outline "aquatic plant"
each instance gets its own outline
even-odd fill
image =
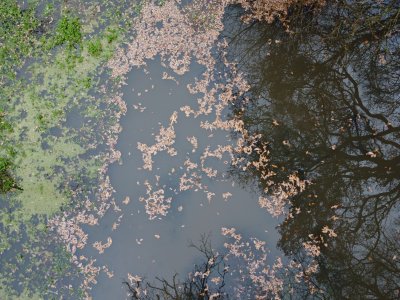
[[[88,46],[88,50],[89,54],[95,57],[99,57],[102,52],[103,49],[102,46],[100,39],[94,39],[96,40],[89,41]],[[112,41],[114,37],[111,35],[109,40],[110,42]]]
[[[53,259],[59,250],[52,247],[44,249],[40,238],[47,230],[45,225],[47,217],[37,219],[36,216],[48,215],[58,212],[61,206],[66,209],[77,196],[78,192],[86,193],[94,180],[99,178],[98,170],[109,156],[102,153],[96,157],[78,161],[75,159],[87,149],[94,149],[93,144],[100,143],[103,137],[95,132],[84,131],[77,139],[78,134],[64,124],[70,109],[85,107],[90,105],[98,116],[104,117],[108,112],[100,110],[98,103],[103,100],[88,97],[87,91],[93,84],[94,72],[103,60],[89,55],[82,50],[83,35],[93,29],[84,29],[80,20],[88,16],[87,10],[80,11],[72,4],[57,0],[47,4],[40,0],[27,1],[5,0],[0,2],[0,193],[20,189],[19,184],[24,190],[1,198],[0,227],[0,299],[46,298],[51,293],[75,294],[70,287],[58,279],[66,275],[63,265],[78,268],[71,263],[71,253],[62,244],[61,248],[67,253],[62,264],[57,260]],[[111,55],[120,30],[108,31],[110,44],[103,47],[105,54]],[[44,271],[34,275],[23,267],[28,260]],[[86,179],[77,185],[70,184],[76,172]],[[106,35],[103,29],[94,35],[94,39],[103,39]],[[63,5],[62,10],[68,14],[60,17],[54,8]],[[105,121],[97,127],[102,133],[109,124]],[[107,26],[116,26],[113,18],[106,19]],[[49,128],[61,132],[61,136],[55,137]],[[78,277],[75,273],[71,278],[71,282],[76,281]],[[39,247],[29,241],[36,240]],[[113,132],[106,132],[104,139]],[[54,236],[54,232],[49,231],[49,235]],[[8,208],[14,204],[13,209]]]
[[[118,38],[119,34],[118,35],[118,30],[114,28],[109,28],[106,32],[105,36],[107,40],[107,41],[109,44],[113,42]]]
[[[66,43],[69,50],[80,45],[82,40],[81,24],[80,23],[79,18],[75,17],[67,16],[63,16],[58,23],[56,30],[56,34],[54,38],[54,46],[62,45],[62,44]]]
[[[15,68],[21,65],[22,57],[30,54],[35,51],[35,46],[34,42],[36,38],[44,29],[44,22],[39,20],[35,15],[35,5],[28,5],[23,9],[18,5],[18,1],[12,0],[0,1],[0,85],[5,83],[7,79],[9,80],[15,78]]]
[[[5,113],[0,111],[0,138],[2,142],[0,144],[0,194],[8,192],[14,188],[21,189],[16,184],[16,182],[12,175],[11,175],[13,167],[12,159],[15,157],[15,151],[13,147],[7,142],[7,137],[8,133],[12,132],[12,127],[11,123],[7,122],[5,119]]]
[[[15,181],[11,175],[10,172],[11,167],[12,169],[12,164],[10,160],[6,158],[0,157],[0,193],[5,193],[9,191],[14,188],[17,188]]]

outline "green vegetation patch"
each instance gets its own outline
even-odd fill
[[[46,21],[38,19],[35,14],[36,4],[34,3],[23,9],[19,6],[17,1],[13,0],[2,0],[0,3],[0,85],[1,85],[16,77],[15,68],[21,65],[23,58],[33,53],[36,49],[35,42],[37,38],[45,29],[45,25]]]
[[[96,146],[105,140],[101,133],[114,121],[110,117],[111,110],[104,109],[105,98],[90,96],[94,89],[99,88],[99,75],[105,74],[104,63],[112,54],[117,43],[122,39],[121,22],[110,10],[121,10],[121,5],[126,5],[125,0],[111,1],[99,1],[109,7],[93,18],[93,4],[86,1],[35,0],[22,3],[16,0],[1,0],[0,5],[0,266],[0,299],[33,299],[54,298],[54,291],[78,299],[80,291],[75,288],[78,284],[71,282],[74,287],[71,291],[65,283],[79,278],[70,262],[67,251],[54,240],[46,229],[47,219],[72,205],[80,206],[76,194],[83,196],[97,189],[98,172],[104,153],[93,153]],[[76,110],[81,116],[79,128],[70,118]]]
[[[82,27],[78,18],[74,17],[67,16],[63,16],[58,23],[56,31],[56,35],[54,41],[55,46],[61,45],[65,43],[68,48],[76,47],[81,44],[82,38]]]
[[[90,55],[95,57],[99,57],[102,52],[102,44],[99,38],[94,40],[89,42],[88,45],[88,51]]]
[[[12,175],[13,163],[13,159],[16,154],[13,147],[7,143],[7,138],[9,134],[13,132],[12,125],[5,120],[4,113],[0,111],[0,194],[9,192],[13,189],[21,189],[16,183],[15,179]]]

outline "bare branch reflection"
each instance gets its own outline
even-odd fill
[[[307,180],[307,186],[289,199],[289,214],[279,228],[281,236],[279,246],[285,253],[301,262],[305,262],[303,243],[311,242],[319,247],[321,254],[316,257],[320,269],[310,280],[318,290],[317,295],[310,295],[308,290],[293,282],[289,283],[303,297],[350,299],[394,299],[400,296],[400,236],[399,232],[400,166],[400,76],[399,17],[400,7],[398,1],[331,1],[318,10],[305,6],[294,6],[288,16],[289,27],[278,22],[270,24],[254,22],[246,26],[241,25],[231,33],[227,33],[232,57],[237,60],[253,85],[252,92],[234,105],[231,115],[244,121],[249,136],[262,135],[251,154],[242,154],[243,164],[232,169],[232,175],[238,177],[243,185],[256,184],[263,190],[286,181],[293,172],[302,180]],[[269,163],[262,167],[241,167],[260,160],[260,153],[268,153]],[[233,9],[230,22],[237,11]]]

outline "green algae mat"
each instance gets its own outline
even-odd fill
[[[113,132],[106,132],[117,120],[114,114],[118,108],[108,100],[115,81],[109,82],[105,64],[112,55],[115,48],[124,38],[125,30],[133,13],[126,9],[124,1],[25,1],[5,0],[0,2],[0,219],[0,299],[58,298],[62,294],[78,299],[83,293],[73,283],[80,280],[79,270],[70,264],[70,255],[51,235],[46,224],[53,215],[78,204],[81,195],[89,193],[99,185],[99,170],[104,163],[108,152],[106,141]]]

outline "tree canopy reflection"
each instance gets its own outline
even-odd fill
[[[307,182],[307,186],[289,199],[289,213],[279,229],[281,235],[279,246],[285,253],[301,263],[307,260],[302,243],[311,242],[319,246],[320,254],[315,256],[320,268],[310,281],[318,291],[313,297],[345,299],[393,299],[400,296],[400,221],[399,210],[400,188],[400,72],[399,24],[400,6],[399,1],[329,1],[324,7],[315,9],[311,6],[293,5],[284,26],[280,21],[272,24],[249,23],[229,36],[231,53],[246,72],[253,87],[247,101],[243,98],[233,106],[233,116],[243,120],[250,136],[261,134],[257,147],[268,154],[268,169],[251,167],[246,169],[233,168],[232,172],[244,185],[254,181],[261,189],[284,182],[293,173]],[[260,151],[242,155],[247,162],[258,161]],[[296,291],[303,296],[309,296],[309,289],[296,285]],[[333,233],[325,228],[334,229]]]

